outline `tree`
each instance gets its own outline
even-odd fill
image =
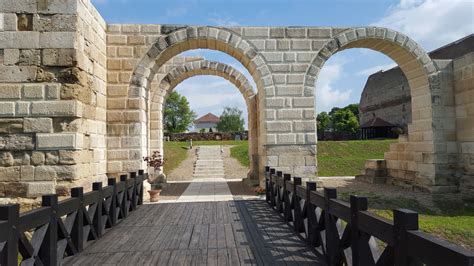
[[[193,122],[196,118],[196,114],[190,109],[188,100],[177,92],[173,91],[167,96],[165,104],[163,116],[164,116],[164,126],[166,130],[170,133],[178,133],[185,132],[188,128]]]
[[[348,109],[340,109],[335,112],[332,120],[334,124],[333,125],[336,131],[341,132],[346,132],[355,133],[358,131],[359,127],[359,123],[357,117]]]
[[[330,125],[331,119],[327,112],[322,112],[317,115],[317,131],[321,133],[327,132]]]
[[[220,115],[220,120],[217,124],[217,130],[220,132],[236,132],[243,131],[244,129],[244,120],[241,116],[243,112],[236,107],[230,108],[232,107],[225,107],[223,112],[221,116]]]
[[[347,106],[342,109],[345,109],[350,110],[358,119],[359,117],[359,104],[351,104],[347,105]]]

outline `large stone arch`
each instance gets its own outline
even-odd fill
[[[246,68],[253,78],[256,84],[258,92],[270,91],[274,89],[273,79],[270,71],[263,57],[257,53],[257,49],[237,33],[227,29],[214,27],[185,27],[174,31],[166,35],[160,36],[153,44],[139,61],[134,70],[130,80],[127,105],[124,112],[124,123],[129,124],[136,124],[138,128],[134,132],[130,132],[128,138],[138,143],[140,151],[135,158],[140,158],[128,164],[134,166],[140,164],[142,168],[144,166],[140,159],[147,153],[147,110],[147,106],[133,104],[137,102],[148,102],[151,81],[161,66],[169,60],[180,53],[189,50],[203,48],[214,50],[221,51],[235,58]],[[265,127],[259,127],[258,154],[259,176],[263,176],[263,172],[265,161],[261,158],[265,156],[263,146],[266,140],[263,136],[265,136]],[[263,97],[260,97],[257,106],[257,123],[263,124],[264,116],[263,108],[264,104]]]
[[[221,77],[231,82],[241,93],[246,103],[248,112],[249,140],[249,158],[251,162],[249,176],[256,178],[258,174],[258,141],[257,106],[257,95],[254,91],[252,86],[245,76],[241,72],[229,65],[213,61],[203,60],[184,63],[173,68],[168,73],[160,82],[157,89],[152,96],[150,104],[150,110],[149,119],[150,123],[149,130],[149,153],[152,150],[159,150],[163,155],[163,133],[162,112],[167,94],[174,90],[175,87],[185,80],[194,76],[207,75],[212,75]]]
[[[398,144],[392,145],[390,153],[386,153],[387,167],[391,176],[402,182],[406,182],[412,185],[422,187],[442,185],[441,175],[446,174],[440,161],[445,151],[439,148],[439,143],[445,141],[445,136],[448,132],[443,130],[443,126],[439,127],[434,125],[447,125],[446,116],[442,114],[443,107],[439,100],[441,93],[438,68],[425,51],[414,41],[405,35],[389,29],[376,27],[350,28],[331,38],[316,55],[312,61],[306,72],[304,84],[306,89],[314,89],[318,74],[325,62],[334,54],[342,50],[353,48],[368,48],[383,53],[397,63],[407,78],[411,92],[413,121],[408,127],[408,136],[401,136]]]

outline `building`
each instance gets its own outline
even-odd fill
[[[211,113],[209,113],[199,118],[194,121],[194,132],[217,132],[217,123],[218,123],[220,119],[215,115]]]
[[[369,125],[376,117],[403,130],[403,132],[407,132],[407,126],[412,120],[411,99],[410,88],[407,79],[399,67],[395,67],[386,71],[379,71],[369,76],[362,93],[359,107],[360,109],[359,121],[360,125]],[[440,60],[449,59],[456,59],[474,51],[474,33],[463,38],[428,53],[431,58]],[[369,132],[370,128],[365,128],[365,132]]]

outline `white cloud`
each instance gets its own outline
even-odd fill
[[[391,64],[379,65],[363,69],[355,73],[356,75],[361,76],[368,76],[379,71],[385,71],[392,68],[397,66],[397,64],[395,63],[389,63]]]
[[[422,45],[425,49],[430,50],[434,49],[463,37],[474,32],[474,2],[471,0],[400,0],[399,4],[390,8],[386,16],[372,25],[381,26],[394,29],[407,35]]]
[[[208,19],[211,23],[217,26],[222,26],[229,27],[236,26],[240,26],[242,25],[230,16],[225,14],[217,14],[213,13],[215,14],[210,14],[211,18]]]
[[[351,95],[352,89],[346,89],[342,90],[333,88],[332,84],[342,76],[343,63],[339,62],[330,62],[325,65],[321,70],[319,77],[316,83],[316,108],[318,112],[331,110],[330,109],[335,106],[339,106],[346,103],[349,99]]]

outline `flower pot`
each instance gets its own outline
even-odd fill
[[[150,202],[158,202],[159,200],[159,198],[161,190],[149,190],[148,192],[150,196]]]

